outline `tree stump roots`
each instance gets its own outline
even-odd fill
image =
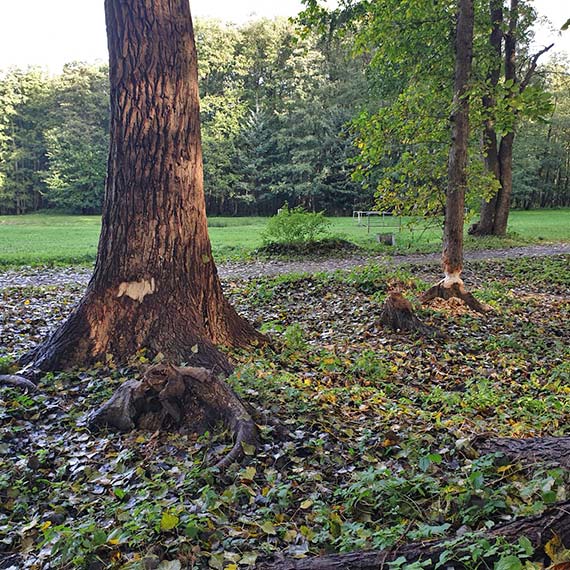
[[[89,415],[88,422],[91,427],[109,426],[122,431],[130,431],[134,429],[155,430],[166,429],[199,433],[203,433],[221,420],[233,433],[235,442],[230,452],[215,465],[222,470],[243,459],[247,447],[257,449],[257,428],[245,405],[229,386],[205,368],[179,367],[169,364],[158,364],[148,369],[141,380],[127,380],[106,403]]]
[[[452,298],[457,298],[461,300],[472,310],[481,314],[485,314],[489,312],[489,309],[480,302],[469,292],[465,289],[462,283],[455,283],[448,287],[444,286],[444,281],[441,282],[427,290],[420,298],[421,302],[424,304],[429,302],[437,298],[448,300]]]

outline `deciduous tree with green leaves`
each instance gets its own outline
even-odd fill
[[[329,12],[315,0],[306,0],[307,8],[301,17],[302,21],[326,29],[350,26],[356,30],[357,49],[370,54],[369,75],[376,99],[376,107],[362,113],[355,122],[359,152],[355,177],[376,190],[378,208],[410,215],[428,216],[444,214],[447,182],[448,117],[452,113],[454,1],[434,2],[424,0],[382,0],[371,2],[352,0],[343,1],[338,9]],[[515,13],[502,5],[503,1],[474,0],[474,53],[472,78],[469,87],[471,133],[468,157],[468,183],[465,201],[470,208],[476,208],[482,197],[489,201],[502,187],[502,178],[491,165],[490,128],[507,137],[503,146],[504,162],[508,162],[508,145],[518,121],[525,117],[540,121],[549,113],[548,95],[531,81],[539,57],[545,50],[531,56],[528,49],[535,14],[529,2],[517,1],[516,17],[510,18],[511,33],[497,23],[497,4],[503,13]],[[517,74],[523,79],[517,83],[506,77],[503,57],[499,53],[506,38],[515,34],[520,54]],[[483,132],[485,143],[482,149],[480,142]],[[483,155],[490,157],[485,166]],[[508,174],[503,178],[508,187]]]
[[[490,52],[485,88],[482,99],[483,107],[483,150],[487,170],[498,183],[498,192],[482,201],[479,221],[469,229],[473,235],[493,235],[502,236],[506,235],[513,187],[513,154],[515,134],[521,119],[544,120],[550,109],[550,100],[539,84],[531,84],[540,57],[555,45],[550,44],[531,56],[527,56],[528,34],[534,13],[529,5],[519,0],[510,0],[509,9],[505,8],[503,0],[490,0],[489,9],[491,28],[489,39]],[[518,64],[517,44],[522,44],[521,54],[522,64]]]
[[[461,276],[463,268],[463,246],[465,197],[467,185],[468,151],[470,131],[469,124],[469,87],[472,69],[474,22],[474,11],[473,0],[457,0],[457,26],[454,40],[455,50],[454,92],[451,121],[451,145],[449,149],[446,198],[442,264],[446,278],[423,294],[422,301],[426,302],[436,298],[448,299],[453,297],[462,299],[469,307],[483,313],[485,308],[465,289]]]

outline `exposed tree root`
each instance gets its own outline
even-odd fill
[[[469,292],[465,288],[462,283],[458,282],[452,284],[448,286],[445,285],[445,280],[442,280],[436,285],[424,292],[420,298],[421,302],[425,304],[437,298],[448,300],[452,298],[457,298],[461,300],[471,309],[479,313],[484,314],[488,312],[488,309]]]
[[[188,433],[193,432],[202,433],[221,420],[234,433],[235,443],[230,452],[215,465],[223,470],[233,463],[243,459],[246,446],[257,448],[257,431],[256,426],[244,404],[228,385],[205,368],[179,367],[169,364],[158,364],[148,369],[141,380],[129,380],[120,387],[108,401],[90,415],[89,422],[91,426],[111,426],[123,431],[129,431],[136,428],[152,430],[163,429],[177,429]]]
[[[379,320],[381,324],[395,331],[399,330],[417,332],[425,334],[435,334],[435,329],[426,325],[414,314],[412,305],[400,292],[391,292],[384,304]]]
[[[500,452],[510,461],[524,460],[526,462],[553,462],[570,469],[570,437],[539,437],[523,439],[511,438],[491,438],[484,436],[479,436],[474,439],[472,444],[474,448],[482,454],[486,454]]]
[[[33,392],[37,392],[38,390],[37,386],[32,382],[28,379],[22,376],[16,375],[0,375],[0,385],[6,385],[14,387],[19,388]]]
[[[297,559],[287,559],[264,567],[279,570],[377,570],[387,566],[391,562],[401,557],[405,558],[408,564],[417,561],[431,561],[424,568],[434,568],[444,552],[446,556],[446,563],[441,567],[465,568],[465,562],[459,562],[464,555],[470,563],[469,546],[481,539],[488,539],[491,543],[500,538],[513,545],[523,536],[529,539],[535,551],[533,556],[534,560],[547,562],[544,547],[555,535],[565,547],[570,546],[570,500],[552,506],[540,515],[521,518],[509,523],[498,526],[491,530],[457,538],[410,543],[387,550],[357,552],[296,560]],[[485,558],[486,567],[491,567],[496,560],[496,555]]]

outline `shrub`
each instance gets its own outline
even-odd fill
[[[279,211],[278,214],[269,219],[265,230],[262,235],[264,243],[284,243],[293,244],[314,242],[328,233],[331,222],[325,217],[323,212],[315,213],[307,212],[303,207],[298,207],[290,209],[286,203]]]

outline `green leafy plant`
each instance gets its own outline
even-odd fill
[[[262,235],[265,244],[276,243],[284,243],[291,244],[308,243],[316,241],[320,238],[328,234],[331,223],[325,216],[323,212],[314,213],[308,212],[302,207],[298,207],[291,209],[286,203],[276,215],[269,219],[265,230]]]

